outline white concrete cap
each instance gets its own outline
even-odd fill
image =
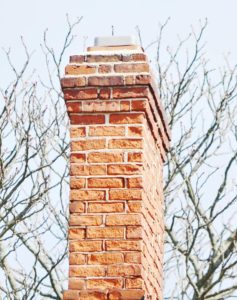
[[[104,47],[111,46],[124,46],[133,45],[137,45],[136,38],[133,36],[105,36],[103,37],[96,37],[94,42],[94,46]]]

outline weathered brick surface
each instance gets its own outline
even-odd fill
[[[70,165],[69,242],[69,278],[68,289],[64,294],[64,300],[116,300],[141,300],[143,296],[150,300],[162,300],[162,266],[164,225],[163,220],[162,165],[170,137],[165,118],[145,54],[137,49],[137,53],[120,49],[120,54],[109,51],[107,55],[90,52],[83,55],[70,56],[70,64],[65,68],[66,76],[61,81],[62,88],[71,125],[70,131],[71,145]]]

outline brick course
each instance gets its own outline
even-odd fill
[[[64,294],[64,300],[93,299],[105,300],[114,299],[141,300],[143,296],[147,299],[162,300],[162,267],[164,226],[163,221],[162,167],[169,144],[170,135],[163,111],[145,54],[138,47],[136,51],[124,49],[120,49],[120,55],[108,50],[106,54],[88,52],[84,55],[75,55],[70,57],[70,63],[65,70],[66,75],[61,81],[62,88],[71,125],[70,132],[71,143],[70,172],[69,263],[69,282],[68,289]]]

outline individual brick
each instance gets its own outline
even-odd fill
[[[79,295],[79,291],[73,290],[66,290],[68,291],[64,291],[63,294],[63,299],[66,300],[80,300]]]
[[[79,102],[66,102],[67,112],[70,113],[78,113],[82,111],[82,104]]]
[[[142,230],[141,226],[128,226],[126,232],[126,237],[129,239],[141,239],[142,237]]]
[[[85,101],[87,102],[83,102],[82,107],[80,108],[82,112],[90,113],[93,112],[120,112],[120,105],[119,101]],[[93,124],[92,122],[91,124]]]
[[[101,163],[118,162],[122,162],[123,160],[123,154],[118,152],[110,153],[112,152],[91,152],[93,153],[88,153],[87,159],[89,163]]]
[[[110,99],[111,93],[111,89],[109,88],[101,88],[99,92],[99,96],[98,97],[99,99],[103,99],[107,100]]]
[[[107,275],[110,276],[140,276],[141,274],[141,266],[139,265],[130,264],[132,265],[125,264],[122,264],[120,265],[109,265],[107,271]]]
[[[104,149],[106,144],[106,143],[105,139],[93,139],[89,140],[73,141],[71,143],[71,151],[78,151],[91,150]]]
[[[128,212],[140,213],[141,211],[142,205],[141,201],[129,201],[127,202],[128,208]]]
[[[80,300],[107,300],[107,292],[97,291],[91,291],[85,290],[87,291],[80,291]],[[76,300],[78,299],[74,299],[72,300]]]
[[[85,56],[83,55],[73,55],[71,56],[70,57],[70,63],[81,63],[85,61]]]
[[[73,163],[82,163],[86,161],[86,155],[83,153],[72,153],[70,156],[70,162]]]
[[[149,72],[149,66],[148,64],[140,63],[134,63],[128,64],[130,63],[125,63],[123,64],[116,64],[114,67],[115,72],[120,73],[134,73]]]
[[[142,279],[140,278],[126,278],[125,283],[125,287],[128,289],[142,289]]]
[[[112,66],[107,64],[103,64],[105,65],[99,65],[98,70],[99,73],[110,73],[112,70]]]
[[[81,213],[85,212],[85,204],[82,202],[76,201],[72,201],[69,206],[69,209],[70,213]]]
[[[95,88],[79,89],[75,89],[76,88],[72,89],[65,89],[63,90],[64,94],[64,98],[66,101],[69,100],[81,100],[96,99],[98,95],[97,89]]]
[[[70,137],[73,138],[85,137],[86,133],[86,128],[84,127],[71,127],[70,130]]]
[[[112,239],[117,238],[123,238],[124,236],[124,228],[120,227],[106,227],[90,228],[91,227],[87,228],[87,238],[89,239],[94,238],[92,239],[103,238],[108,238]]]
[[[94,252],[101,251],[102,249],[102,241],[94,241],[85,240],[81,241],[71,241],[69,244],[69,251],[72,252]]]
[[[66,77],[61,79],[61,87],[64,88],[71,88],[85,86],[86,84],[86,78],[84,77]]]
[[[95,66],[85,65],[67,65],[65,69],[65,73],[71,75],[79,75],[88,74],[92,74],[96,73],[97,69]]]
[[[142,124],[144,120],[144,116],[143,113],[126,113],[128,114],[123,113],[121,114],[111,114],[109,120],[110,124]]]
[[[141,174],[141,166],[137,165],[127,164],[111,164],[107,166],[107,171],[109,175],[130,175]]]
[[[69,253],[69,264],[72,265],[82,265],[86,263],[86,256],[85,254],[77,253]]]
[[[112,139],[110,140],[109,141],[109,148],[112,149],[142,149],[143,146],[142,139]]]
[[[130,111],[130,101],[121,101],[120,104],[120,110],[123,111]]]
[[[110,291],[108,297],[109,297],[108,300],[139,300],[143,299],[144,293],[144,291],[139,289],[140,290],[118,290]]]
[[[139,264],[141,263],[141,252],[130,252],[123,254],[125,255],[124,258],[126,263],[130,263]]]
[[[81,290],[85,289],[86,285],[85,284],[85,280],[77,278],[69,278],[69,280],[68,285],[69,289],[74,290]]]
[[[118,250],[127,251],[137,251],[141,250],[141,241],[127,241],[129,240],[121,241],[123,240],[118,241],[108,240],[110,241],[105,241],[105,246],[107,251],[120,251]]]
[[[110,55],[87,55],[86,61],[91,63],[96,62],[117,62],[122,60],[122,56],[121,55],[117,55],[114,54]]]
[[[147,58],[145,54],[143,53],[136,53],[132,54],[123,54],[122,59],[122,61],[126,62],[135,61],[147,61]]]
[[[114,178],[108,177],[110,178],[88,178],[87,183],[88,181],[88,187],[91,188],[120,188],[124,187],[124,179],[120,178]]]
[[[81,189],[85,187],[86,180],[83,178],[71,177],[70,180],[70,188],[73,189]]]
[[[92,76],[88,78],[88,85],[91,86],[117,86],[124,85],[124,81],[122,76]]]
[[[152,79],[150,75],[136,75],[135,78],[135,84],[141,85],[150,84],[152,81]]]
[[[90,126],[89,131],[89,136],[124,136],[125,134],[125,127],[121,126],[94,126],[96,127]]]
[[[109,190],[109,199],[112,200],[141,200],[142,198],[142,190],[140,189],[123,189],[125,190],[119,189]]]
[[[94,215],[96,216],[88,215],[76,215],[72,214],[71,216],[70,214],[69,222],[70,226],[97,226],[102,224],[103,220],[102,221],[102,216]]]
[[[140,126],[129,126],[128,129],[128,136],[137,137],[142,137],[143,135],[143,128]]]
[[[104,278],[100,279],[88,279],[87,282],[87,288],[90,289],[99,289],[103,290],[111,288],[122,288],[123,286],[123,280],[121,279],[116,279],[108,278],[110,279]]]
[[[148,88],[146,87],[123,87],[125,88],[119,87],[121,88],[113,88],[112,93],[114,99],[118,99],[133,98],[143,98],[148,96]]]
[[[142,177],[134,177],[130,178],[127,178],[127,184],[128,188],[142,188],[143,184],[142,186],[143,179],[142,181]]]
[[[143,160],[143,154],[140,152],[135,152],[137,153],[132,152],[130,153],[128,153],[128,162],[142,162]]]
[[[69,239],[71,240],[80,239],[84,239],[85,237],[85,229],[79,228],[69,228]]]
[[[84,115],[80,114],[80,115],[75,114],[70,116],[70,120],[71,124],[89,125],[92,124],[104,124],[105,122],[105,115]]]
[[[146,111],[147,107],[148,107],[148,103],[147,100],[134,100],[132,101],[131,102],[131,110],[134,111]]]
[[[83,266],[70,266],[69,269],[69,277],[92,277],[105,276],[105,268],[102,266],[91,266],[85,265]]]
[[[91,202],[92,203],[88,203],[88,212],[91,213],[106,213],[123,212],[124,210],[124,203],[121,202],[117,203],[106,203],[108,202],[98,203],[99,202],[95,203]]]
[[[107,171],[106,165],[90,165],[89,168],[89,174],[92,175],[106,175],[106,171]]]
[[[123,263],[124,259],[123,254],[121,253],[93,253],[95,254],[90,254],[88,257],[88,264],[91,265],[106,265]]]
[[[131,214],[127,214],[121,215],[123,214],[119,214],[117,215],[108,215],[106,218],[106,225],[111,226],[120,225],[141,225],[141,216],[139,215]]]
[[[89,190],[71,190],[70,195],[70,200],[79,200],[83,201],[94,200],[105,200],[105,191]]]

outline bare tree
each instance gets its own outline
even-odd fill
[[[0,290],[1,299],[60,299],[66,277],[65,265],[67,238],[67,208],[66,199],[68,172],[68,137],[66,111],[60,89],[60,81],[64,54],[73,39],[73,29],[79,24],[80,19],[72,24],[68,21],[68,31],[60,51],[55,52],[48,44],[47,33],[46,30],[41,48],[45,63],[44,81],[40,78],[36,71],[31,71],[31,55],[22,39],[22,45],[26,56],[22,67],[18,70],[12,61],[12,56],[9,49],[5,53],[9,68],[8,72],[12,72],[12,80],[5,88],[1,87],[0,114],[0,219],[0,255],[1,277]]]
[[[203,36],[207,23],[201,25],[198,34],[194,31],[185,39],[180,41],[174,51],[166,47],[166,62],[162,61],[162,54],[164,50],[162,46],[162,35],[166,25],[162,26],[157,44],[157,65],[160,94],[170,121],[169,125],[173,133],[171,148],[167,157],[165,182],[166,228],[167,235],[165,269],[167,279],[165,294],[165,299],[205,299],[212,300],[237,298],[237,249],[236,202],[237,198],[235,173],[237,160],[237,138],[236,134],[237,110],[237,65],[232,68],[226,63],[225,67],[218,70],[210,68],[204,52]]]
[[[174,50],[163,45],[163,34],[167,24],[161,27],[158,40],[148,46],[148,50],[156,49],[156,66],[160,95],[170,121],[169,125],[173,133],[172,142],[165,169],[166,241],[165,272],[166,279],[165,299],[194,300],[216,300],[237,298],[237,259],[236,250],[237,228],[235,224],[236,202],[237,198],[235,172],[237,153],[236,117],[237,113],[237,70],[226,63],[226,67],[218,70],[210,68],[204,52],[203,35],[207,23],[201,25],[198,34],[194,31],[185,39],[180,41]],[[73,31],[81,19],[72,24],[68,21],[68,31],[61,50],[56,52],[48,43],[45,31],[42,47],[48,78],[43,80],[35,72],[31,72],[31,55],[22,40],[26,58],[23,66],[18,70],[14,65],[10,51],[4,51],[14,79],[5,87],[1,87],[0,116],[0,260],[0,295],[2,299],[61,299],[64,285],[67,247],[67,203],[66,198],[68,186],[68,137],[66,112],[59,82],[64,61],[64,56],[73,39]]]

